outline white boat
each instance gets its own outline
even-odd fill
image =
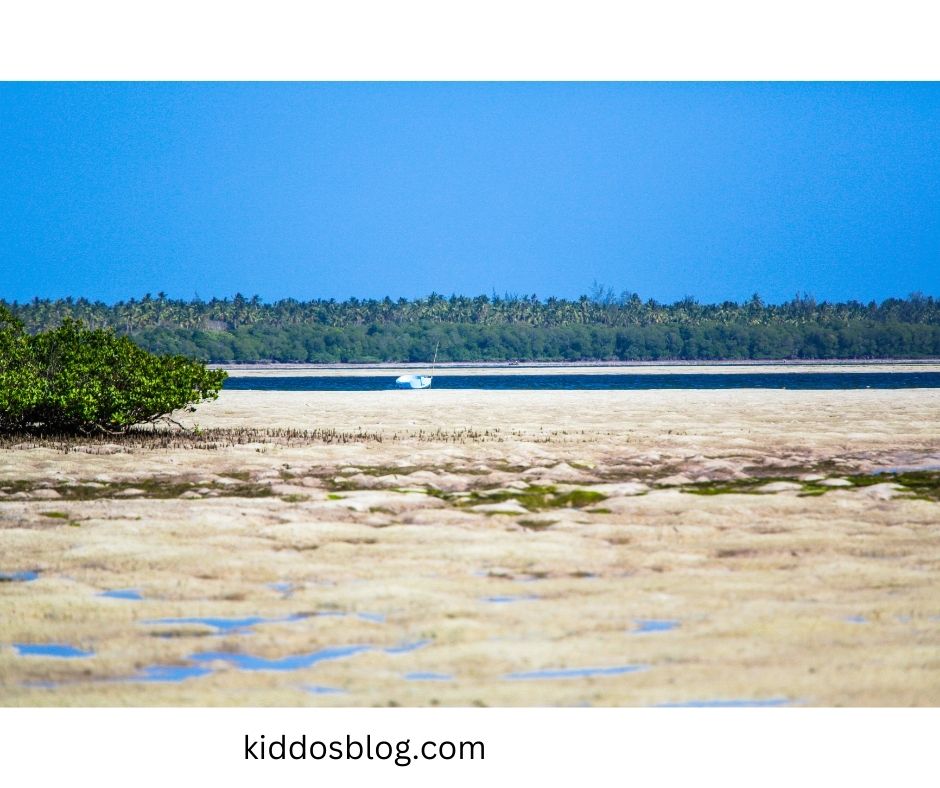
[[[401,375],[395,380],[396,384],[399,388],[414,389],[421,389],[430,388],[432,383],[432,376],[428,375]]]
[[[436,359],[439,343],[435,348],[430,375],[410,375],[406,374],[398,377],[395,382],[399,388],[410,389],[426,389],[431,387],[433,378],[433,371],[436,364]]]

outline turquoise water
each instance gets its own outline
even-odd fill
[[[940,372],[789,372],[755,373],[738,373],[614,374],[563,374],[438,375],[433,378],[433,388],[449,390],[474,389],[501,390],[644,390],[667,389],[740,389],[744,388],[810,390],[940,388]],[[395,374],[368,376],[333,376],[239,377],[236,371],[225,383],[226,390],[323,391],[374,391],[394,389]]]

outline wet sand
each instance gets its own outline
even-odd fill
[[[940,696],[940,504],[910,488],[870,478],[882,468],[940,468],[940,391],[429,391],[365,392],[226,392],[187,418],[204,430],[233,430],[212,449],[131,447],[99,441],[67,452],[27,443],[0,452],[0,572],[11,575],[0,587],[0,703],[7,705],[641,705],[706,702],[826,705],[939,705]],[[19,653],[52,643],[79,650],[74,657]],[[266,436],[234,436],[245,427],[273,430]]]

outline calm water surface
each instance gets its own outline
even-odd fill
[[[940,372],[780,372],[776,373],[742,373],[612,374],[567,374],[439,375],[434,377],[432,388],[452,390],[482,389],[497,390],[643,390],[666,389],[741,389],[745,388],[811,390],[940,388]],[[376,391],[394,389],[395,374],[371,376],[347,376],[239,377],[235,374],[227,379],[224,388],[229,390],[320,391]]]

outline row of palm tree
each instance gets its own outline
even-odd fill
[[[940,300],[916,292],[905,299],[891,298],[879,302],[819,302],[804,294],[779,304],[767,304],[756,294],[746,301],[706,304],[689,297],[671,304],[641,299],[636,293],[624,292],[619,295],[595,284],[590,294],[574,299],[513,294],[470,297],[432,293],[425,298],[323,300],[302,301],[291,298],[265,304],[259,296],[185,300],[169,298],[165,292],[110,304],[81,298],[35,299],[24,303],[1,301],[32,331],[46,330],[70,316],[94,328],[110,327],[124,334],[155,327],[192,330],[231,330],[251,326],[289,327],[303,325],[343,326],[424,323],[495,325],[567,326],[572,325],[624,326],[724,324],[837,323],[858,320],[888,323],[940,324]]]

